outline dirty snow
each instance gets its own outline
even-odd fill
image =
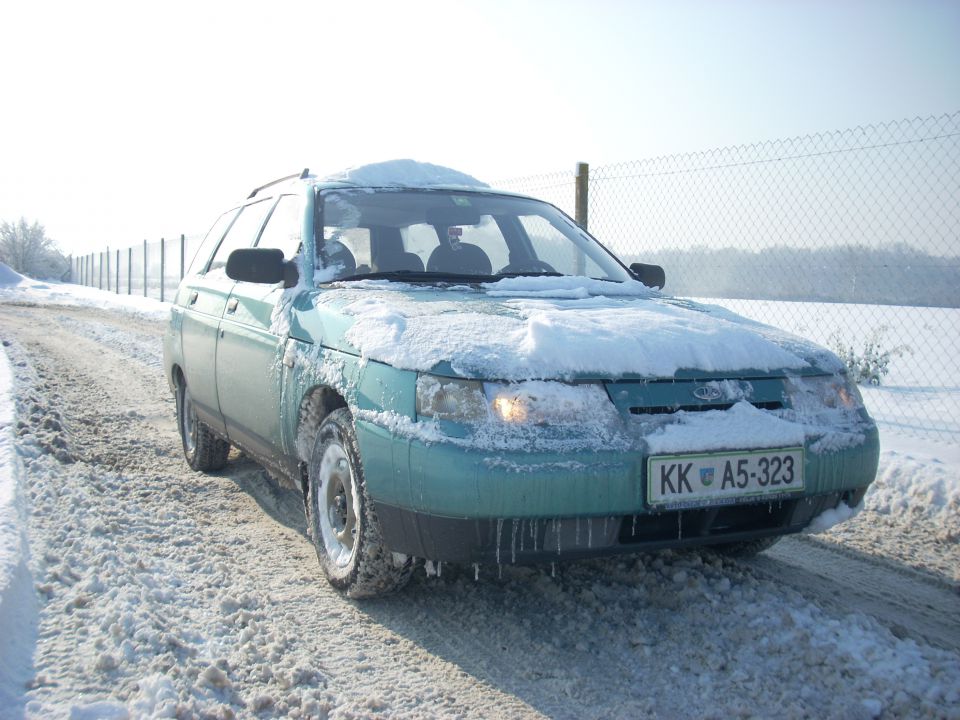
[[[27,584],[0,575],[0,644],[19,632],[19,644],[0,647],[0,707],[33,717],[120,718],[179,716],[232,717],[601,717],[960,717],[960,646],[938,647],[845,598],[846,586],[823,581],[816,594],[773,581],[755,563],[726,560],[711,553],[663,553],[542,568],[476,569],[418,575],[406,592],[387,600],[356,605],[330,592],[320,577],[295,496],[277,490],[256,467],[236,457],[222,474],[203,476],[185,471],[179,452],[168,391],[155,363],[162,322],[110,312],[115,296],[99,299],[64,285],[29,283],[20,289],[0,288],[0,337],[16,365],[0,364],[0,488],[19,488],[23,512],[18,533],[3,535],[0,557],[26,557],[16,538],[29,538]],[[956,448],[885,438],[879,477],[858,516],[805,542],[859,562],[881,597],[886,583],[922,561],[931,591],[959,580],[960,474]],[[938,616],[945,636],[956,636],[956,613]],[[99,407],[86,399],[109,394],[112,402]],[[10,607],[17,609],[19,625],[5,620]],[[832,593],[842,601],[836,606],[819,599]],[[35,637],[29,623],[38,613],[39,631]]]

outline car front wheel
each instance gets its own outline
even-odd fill
[[[366,493],[363,470],[352,417],[348,409],[342,408],[330,413],[320,426],[308,467],[308,520],[319,561],[331,585],[353,598],[373,597],[401,589],[409,579],[412,565],[409,558],[396,557],[383,546],[378,518]]]

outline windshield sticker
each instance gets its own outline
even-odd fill
[[[462,196],[452,196],[452,200],[454,204],[460,207],[470,207],[471,203],[469,198]]]

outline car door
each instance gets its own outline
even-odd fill
[[[295,460],[290,468],[285,467],[281,433],[281,390],[284,370],[283,359],[287,322],[274,315],[284,291],[282,285],[267,285],[238,281],[233,287],[223,315],[217,350],[217,386],[220,405],[229,438],[267,464],[277,466],[285,472],[295,471]],[[296,255],[301,244],[302,200],[296,195],[284,195],[277,201],[260,236],[257,247],[280,248],[288,261]]]
[[[200,418],[217,431],[224,433],[226,429],[220,409],[216,381],[216,348],[221,320],[234,282],[227,277],[224,269],[227,257],[234,248],[251,246],[272,203],[262,201],[245,206],[224,222],[223,235],[209,261],[203,260],[199,272],[191,277],[179,290],[178,301],[182,296],[185,307],[181,335],[185,379]],[[219,228],[215,225],[212,233]]]

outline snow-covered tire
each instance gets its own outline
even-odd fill
[[[226,464],[231,445],[213,433],[208,426],[197,418],[196,410],[189,392],[185,378],[181,377],[176,387],[176,401],[177,423],[185,458],[189,466],[195,471],[214,471],[222,469]]]
[[[375,597],[397,591],[409,581],[413,562],[408,558],[398,559],[384,547],[378,519],[366,491],[364,475],[352,416],[348,409],[340,408],[330,413],[321,424],[313,448],[308,466],[308,522],[320,564],[330,584],[351,598]]]
[[[712,545],[711,549],[725,556],[737,558],[747,558],[752,557],[770,548],[780,540],[782,536],[770,536],[750,540]]]

